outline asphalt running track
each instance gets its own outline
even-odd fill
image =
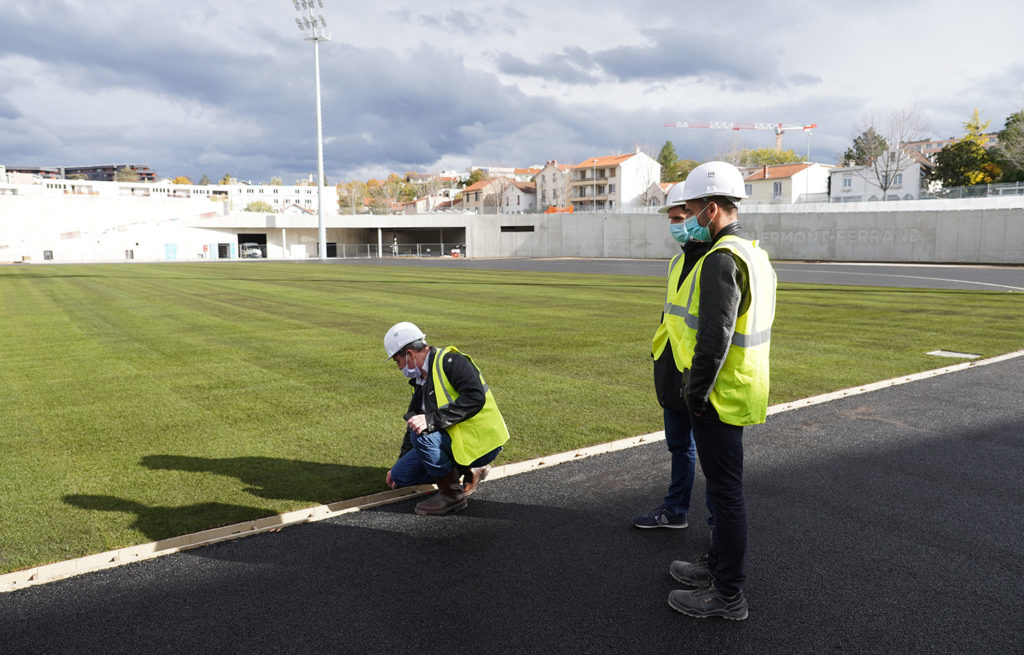
[[[1024,266],[850,263],[775,261],[773,265],[780,281],[813,284],[991,291],[1024,292]],[[568,258],[429,259],[425,258],[333,259],[337,264],[461,268],[495,270],[616,274],[661,277],[666,275],[668,260]]]
[[[669,609],[665,597],[676,586],[666,571],[671,559],[696,555],[706,545],[705,510],[695,501],[687,530],[636,530],[628,518],[656,503],[666,484],[669,464],[661,442],[483,483],[465,511],[446,517],[417,517],[408,501],[0,595],[0,653],[141,653],[226,652],[275,653],[670,653],[1020,653],[1024,629],[1024,500],[1020,478],[1024,465],[1024,356],[770,416],[768,424],[747,430],[746,478],[750,535],[747,621],[695,620]]]

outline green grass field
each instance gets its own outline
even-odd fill
[[[409,390],[380,343],[386,327],[402,319],[417,322],[434,345],[455,345],[475,358],[493,390],[513,436],[500,463],[530,458],[661,429],[661,422],[651,383],[649,342],[659,318],[665,283],[658,278],[368,266],[254,262],[239,263],[0,267],[0,504],[0,573],[383,490],[383,476],[399,450]],[[923,354],[937,348],[992,356],[1024,348],[1024,294],[784,285],[779,290],[772,349],[772,404],[952,363]]]

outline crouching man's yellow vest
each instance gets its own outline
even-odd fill
[[[495,400],[478,368],[474,364],[485,392],[485,403],[478,413],[463,421],[451,425],[445,428],[451,440],[452,453],[456,462],[466,466],[509,440],[509,433]],[[439,407],[445,406],[439,401],[442,391],[448,404],[458,398],[459,394],[450,383],[444,372],[442,364],[444,356],[450,352],[460,353],[455,347],[449,347],[436,351],[432,368],[433,383]],[[462,354],[472,363],[470,356]]]
[[[663,321],[654,335],[652,353],[658,360],[669,341],[677,368],[683,372],[691,367],[696,341],[700,310],[700,278],[703,264],[707,255],[720,250],[728,250],[744,270],[750,301],[746,311],[737,317],[734,334],[721,369],[713,384],[709,399],[724,423],[741,426],[765,422],[769,387],[769,354],[771,330],[775,309],[776,276],[766,253],[754,242],[730,235],[721,238],[705,256],[701,258],[680,286],[678,280],[682,268],[675,259],[671,263]]]

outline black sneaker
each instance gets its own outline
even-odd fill
[[[632,522],[634,526],[640,528],[672,528],[679,529],[688,527],[688,523],[685,516],[680,516],[668,510],[664,503],[647,514],[634,517]]]
[[[748,606],[742,590],[732,597],[725,596],[713,586],[705,589],[683,590],[675,590],[669,593],[668,603],[674,610],[695,618],[719,617],[731,620],[745,620],[748,616]]]
[[[679,560],[673,561],[670,565],[670,575],[677,581],[685,585],[700,588],[706,588],[711,586],[713,579],[707,564],[707,556],[706,554],[699,557],[696,562],[692,563]]]

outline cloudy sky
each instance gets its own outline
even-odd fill
[[[612,1],[475,0],[422,2],[325,0],[324,13],[334,38],[320,47],[326,172],[331,182],[396,172],[464,169],[471,164],[524,166],[626,152],[638,146],[655,151],[671,139],[680,157],[705,160],[736,147],[773,147],[772,132],[665,128],[672,121],[718,121],[818,123],[809,140],[811,159],[833,164],[868,120],[908,108],[922,114],[928,137],[957,136],[975,107],[1000,130],[1008,114],[1024,108],[1024,3],[1008,0],[812,3],[798,0],[697,2],[660,0]],[[301,38],[291,0],[148,1],[100,0],[0,0],[0,165],[39,166],[133,163],[148,164],[161,175],[220,178],[226,173],[254,182],[281,176],[287,184],[316,170],[312,45]],[[805,155],[809,138],[797,131],[784,136],[783,146]]]

